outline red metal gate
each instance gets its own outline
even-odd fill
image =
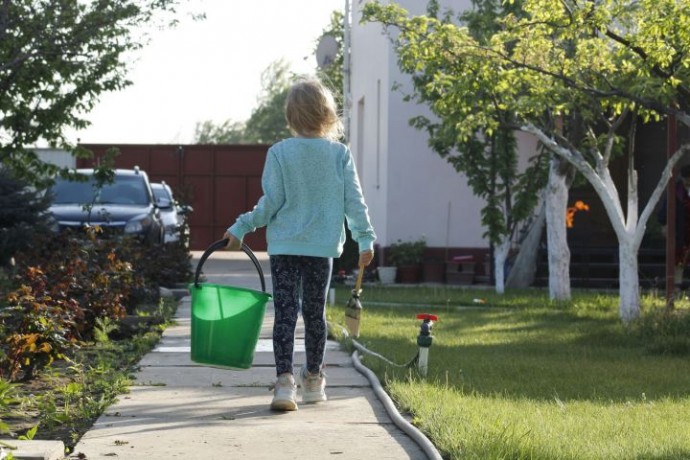
[[[81,168],[92,167],[109,148],[115,147],[121,152],[115,159],[115,167],[128,169],[138,166],[147,173],[152,182],[164,181],[171,186],[176,197],[182,201],[190,203],[194,210],[190,217],[190,249],[195,250],[204,250],[214,241],[219,239],[240,213],[251,210],[262,194],[260,181],[268,145],[132,145],[85,144],[81,146],[94,152],[94,159],[79,159],[76,166]],[[261,229],[246,237],[245,241],[253,250],[266,251],[265,230]]]

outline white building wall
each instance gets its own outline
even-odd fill
[[[34,151],[41,161],[61,167],[66,168],[76,168],[76,158],[70,153],[66,151],[58,149],[42,148],[35,148]]]
[[[465,179],[428,147],[426,134],[409,126],[410,118],[429,111],[426,107],[403,101],[403,92],[412,88],[410,77],[399,72],[396,56],[380,24],[360,24],[363,2],[353,1],[351,64],[352,117],[351,146],[356,159],[360,164],[364,192],[378,237],[378,243],[385,247],[399,239],[410,240],[425,236],[430,247],[487,247],[488,243],[481,236],[484,231],[480,223],[480,212],[484,202],[474,196]],[[424,14],[426,2],[406,0],[398,2],[414,14]],[[457,11],[470,5],[468,0],[443,1]],[[393,90],[394,84],[402,84],[403,90]]]
[[[385,245],[389,219],[388,126],[389,66],[384,64],[389,63],[389,57],[392,52],[378,25],[371,24],[359,26],[361,4],[355,0],[353,7],[353,27],[351,39],[352,47],[357,53],[352,53],[351,68],[351,99],[350,144],[359,172],[365,198],[369,207],[370,216],[378,237],[378,243]]]

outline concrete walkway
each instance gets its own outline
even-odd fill
[[[272,396],[269,386],[276,378],[271,343],[273,304],[268,304],[260,339],[251,370],[233,371],[199,365],[190,361],[190,297],[183,297],[176,315],[176,325],[167,328],[160,344],[141,361],[135,385],[102,415],[76,446],[71,458],[101,459],[108,458],[163,460],[175,459],[210,460],[245,459],[319,459],[336,458],[342,460],[381,459],[427,459],[421,447],[394,424],[366,378],[353,367],[351,357],[334,342],[329,342],[326,356],[328,401],[322,404],[300,405],[298,411],[285,413],[271,412],[269,406]],[[260,290],[259,275],[247,256],[241,252],[218,251],[204,263],[203,272],[208,282]],[[303,328],[300,320],[298,328],[295,366],[300,367],[304,361]],[[267,281],[267,291],[271,292],[268,259],[265,253],[257,253]],[[193,252],[195,268],[201,254]]]

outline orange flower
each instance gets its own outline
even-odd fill
[[[573,222],[575,213],[579,211],[589,211],[589,206],[581,200],[577,200],[573,206],[567,208],[566,215],[566,224],[567,228],[573,228]]]
[[[589,210],[589,206],[587,204],[580,200],[579,200],[575,202],[574,207],[578,210],[582,210],[587,211]]]

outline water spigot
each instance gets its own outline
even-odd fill
[[[435,315],[423,313],[417,315],[416,318],[422,320],[419,334],[417,338],[417,342],[419,349],[417,365],[419,371],[422,376],[426,376],[428,369],[428,359],[429,349],[432,343],[433,339],[431,334],[434,321],[438,321],[438,317]]]
[[[431,334],[433,326],[433,321],[438,321],[438,317],[435,315],[423,313],[417,315],[416,318],[422,320],[422,323],[420,325],[420,331],[418,336],[417,341],[418,346],[426,348],[430,347],[432,343],[433,339]]]

